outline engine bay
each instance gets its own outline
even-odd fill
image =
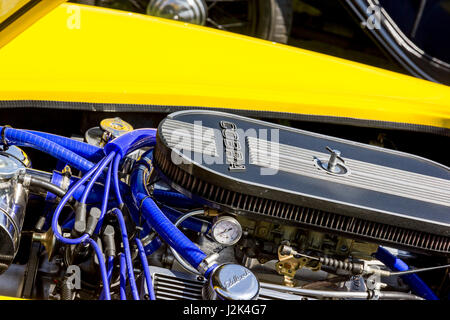
[[[442,150],[424,142],[431,138],[425,134],[397,132],[330,125],[268,121],[208,110],[187,110],[168,114],[140,114],[66,113],[79,121],[74,125],[50,112],[42,123],[14,115],[2,118],[12,126],[1,126],[0,177],[0,296],[34,299],[67,300],[330,300],[368,299],[421,300],[447,300],[450,292],[449,264],[450,250],[450,171]],[[448,143],[448,137],[432,136],[436,140]]]

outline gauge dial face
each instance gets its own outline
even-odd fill
[[[216,221],[212,227],[211,231],[213,239],[217,242],[223,245],[232,245],[238,242],[242,235],[242,227],[236,219],[232,217],[227,216],[225,217],[221,217]]]

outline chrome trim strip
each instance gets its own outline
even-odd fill
[[[266,167],[305,176],[365,189],[399,196],[446,206],[450,206],[450,181],[443,179],[406,171],[383,166],[352,159],[345,159],[347,167],[351,170],[350,174],[343,176],[331,175],[322,170],[319,170],[314,164],[314,159],[318,158],[325,160],[329,158],[329,154],[283,144],[276,143],[247,136],[247,141],[249,152],[249,163],[255,165]]]
[[[219,156],[216,143],[215,134],[213,129],[202,126],[171,119],[166,119],[161,129],[165,140],[167,141],[169,147],[187,150],[208,155],[212,157],[217,157]],[[201,133],[201,137],[197,136]]]

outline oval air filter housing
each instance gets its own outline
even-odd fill
[[[155,166],[163,177],[176,189],[188,196],[204,202],[213,207],[241,214],[252,215],[314,229],[415,251],[448,255],[450,251],[450,171],[448,167],[414,155],[277,125],[221,112],[196,110],[176,112],[164,119],[159,125],[154,156]]]

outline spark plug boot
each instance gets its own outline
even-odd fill
[[[82,234],[85,232],[86,228],[86,217],[87,205],[84,203],[77,203],[76,206],[75,216],[74,229],[77,233]]]
[[[91,236],[93,234],[101,215],[101,211],[100,209],[96,207],[92,207],[89,212],[89,218],[88,216],[85,232]]]
[[[114,234],[115,235],[114,227],[110,225],[107,225],[103,233],[103,241],[105,245],[105,253],[107,257],[116,255],[116,250]]]

